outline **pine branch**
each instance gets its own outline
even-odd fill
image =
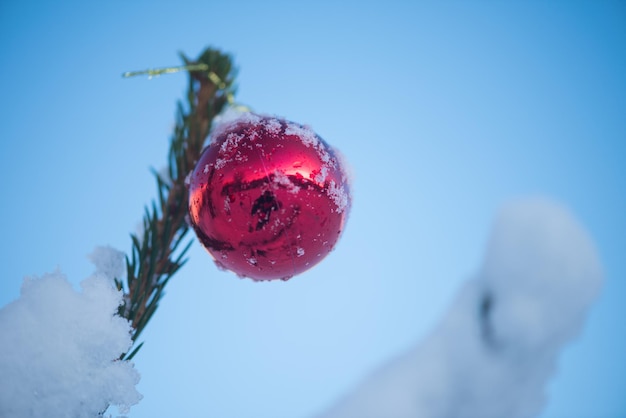
[[[185,66],[166,69],[125,73],[124,77],[140,74],[156,75],[185,69],[190,73],[185,106],[178,102],[176,124],[170,145],[168,157],[167,178],[153,170],[157,185],[158,198],[145,208],[143,220],[143,234],[131,234],[132,246],[130,257],[126,255],[127,275],[126,281],[116,280],[117,289],[124,291],[124,302],[119,309],[119,314],[132,322],[132,337],[134,344],[156,310],[166,285],[171,278],[187,261],[185,257],[192,242],[185,239],[189,227],[186,221],[188,210],[188,188],[184,181],[199,159],[214,118],[234,96],[234,70],[231,57],[208,47],[195,62],[180,54]],[[122,359],[131,359],[141,347],[142,343],[123,355]]]

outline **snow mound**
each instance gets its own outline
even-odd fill
[[[427,338],[412,349],[362,381],[358,388],[321,417],[326,418],[410,417],[437,418],[451,417],[510,418],[532,417],[540,413],[546,401],[545,387],[555,370],[560,351],[581,329],[588,309],[598,294],[602,279],[601,267],[592,242],[578,222],[562,207],[548,200],[535,198],[515,201],[505,206],[497,217],[482,266],[475,278],[466,283],[441,322]]]
[[[92,257],[101,271],[81,282],[82,292],[77,292],[60,272],[47,274],[40,278],[24,278],[20,298],[0,309],[0,417],[94,417],[106,410],[109,405],[117,405],[123,414],[143,397],[134,389],[140,378],[132,363],[119,360],[120,355],[131,347],[130,326],[127,320],[115,315],[123,294],[112,287],[112,281],[106,274],[113,274],[118,267],[114,261],[120,257],[110,257],[113,253],[96,251]]]

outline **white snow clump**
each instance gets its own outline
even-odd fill
[[[135,387],[141,377],[130,362],[119,360],[120,355],[131,348],[130,323],[115,313],[122,300],[122,294],[113,287],[111,281],[119,267],[119,255],[113,249],[97,249],[91,256],[99,270],[95,274],[81,282],[82,292],[76,292],[60,271],[38,278],[25,278],[21,290],[21,297],[0,309],[0,417],[95,417],[106,410],[109,405],[117,405],[122,414],[142,398]]]
[[[439,325],[425,340],[362,381],[355,391],[320,417],[327,418],[406,418],[410,417],[433,418],[503,418],[534,417],[540,413],[546,402],[545,386],[555,370],[560,350],[580,331],[589,307],[597,296],[602,280],[601,267],[593,245],[586,233],[567,211],[555,203],[540,198],[512,202],[502,210],[496,221],[482,266],[475,278],[466,283]]]
[[[261,117],[259,115],[235,106],[227,106],[221,113],[214,118],[210,134],[210,140],[212,141],[233,126],[242,123],[251,123],[255,124],[261,121]]]
[[[121,279],[124,273],[125,265],[125,255],[123,252],[108,246],[100,246],[95,248],[93,252],[88,255],[89,260],[96,266],[96,274],[102,274],[112,282],[115,279]]]

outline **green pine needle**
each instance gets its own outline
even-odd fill
[[[189,79],[186,104],[177,103],[176,124],[170,144],[167,171],[171,179],[164,179],[161,174],[152,169],[157,185],[158,198],[145,208],[143,222],[144,232],[138,235],[131,234],[132,243],[130,257],[126,256],[127,273],[126,282],[116,280],[116,286],[124,292],[124,303],[119,309],[119,314],[131,321],[133,330],[131,336],[134,343],[154,314],[163,295],[165,286],[171,278],[187,261],[185,257],[191,245],[190,240],[179,249],[189,229],[185,219],[188,212],[188,190],[184,180],[196,164],[204,147],[215,116],[220,113],[226,104],[233,101],[235,70],[230,56],[215,49],[207,48],[195,62],[180,54],[185,65],[124,73],[123,77],[146,75],[150,77],[187,70]],[[142,342],[120,358],[127,359],[134,357],[143,344]]]

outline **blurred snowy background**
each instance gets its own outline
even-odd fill
[[[163,166],[176,102],[183,95],[186,79],[182,74],[151,79],[121,79],[123,71],[178,64],[178,49],[193,57],[209,44],[233,53],[240,71],[238,100],[258,110],[308,124],[346,155],[354,172],[354,202],[347,228],[334,253],[312,270],[285,283],[254,283],[217,270],[202,248],[194,243],[188,264],[171,283],[155,317],[142,336],[146,343],[134,361],[142,379],[137,388],[144,398],[128,416],[308,417],[324,412],[380,366],[432,339],[451,306],[462,306],[464,294],[481,273],[494,217],[505,202],[522,195],[545,195],[559,201],[571,211],[592,237],[603,266],[604,285],[579,338],[558,356],[558,371],[547,387],[548,402],[540,418],[626,416],[626,377],[625,280],[626,218],[626,7],[623,2],[343,2],[286,2],[148,2],[92,4],[81,2],[0,3],[0,54],[3,138],[0,142],[0,174],[4,180],[0,227],[4,234],[0,307],[18,298],[23,276],[41,275],[61,267],[75,286],[94,271],[86,256],[101,244],[127,251],[144,207],[157,192],[149,168]],[[468,362],[471,371],[479,368],[477,359]]]

